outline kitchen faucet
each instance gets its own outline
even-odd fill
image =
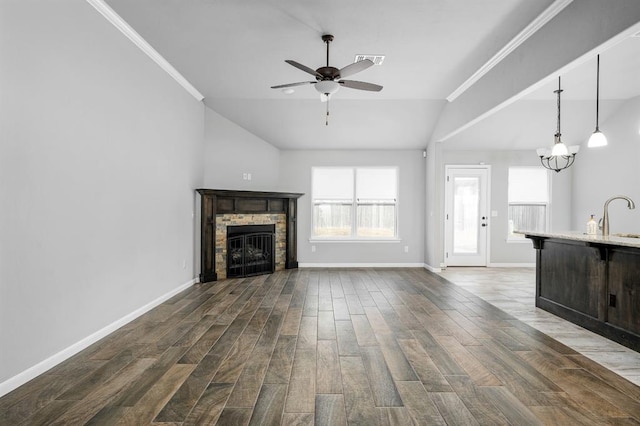
[[[608,206],[611,201],[615,199],[623,199],[627,201],[629,209],[635,209],[635,204],[632,199],[626,196],[622,195],[618,195],[610,198],[605,202],[604,207],[604,214],[602,220],[602,225],[601,227],[603,236],[609,236],[609,223]]]

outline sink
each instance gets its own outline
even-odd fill
[[[613,235],[617,237],[630,238],[640,238],[640,234],[619,233],[618,233]]]

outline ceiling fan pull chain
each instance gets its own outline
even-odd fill
[[[329,114],[329,98],[327,94],[326,111],[326,120],[325,125],[328,126]]]

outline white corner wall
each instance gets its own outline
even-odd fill
[[[85,1],[28,0],[0,2],[0,221],[0,391],[19,383],[48,361],[82,348],[82,342],[101,330],[147,307],[150,303],[194,282],[194,189],[202,185],[203,107]]]
[[[589,148],[582,146],[574,164],[573,203],[573,229],[584,230],[590,214],[595,214],[597,219],[603,217],[603,207],[606,200],[615,195],[625,195],[631,197],[636,205],[636,210],[629,210],[625,200],[614,200],[609,204],[610,226],[610,233],[640,233],[640,96],[631,99],[622,105],[605,121],[600,123],[600,128],[609,141],[607,147]]]
[[[272,191],[277,183],[279,171],[280,151],[276,148],[209,108],[205,106],[205,139],[204,172],[204,187],[211,189],[256,190]],[[250,173],[251,179],[247,179]]]
[[[280,166],[280,174],[278,190],[306,194],[298,200],[298,261],[306,266],[321,265],[334,266],[342,264],[346,266],[363,265],[396,265],[419,266],[424,265],[425,203],[425,161],[422,150],[391,151],[281,151]],[[311,169],[315,166],[397,166],[399,171],[398,226],[400,242],[310,242],[311,230]],[[404,246],[408,246],[408,253],[404,252]],[[317,249],[312,252],[312,245]]]

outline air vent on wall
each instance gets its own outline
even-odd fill
[[[367,59],[371,60],[374,64],[375,65],[382,65],[383,61],[384,61],[385,57],[384,55],[360,54],[356,54],[358,55],[355,55],[354,63]]]

